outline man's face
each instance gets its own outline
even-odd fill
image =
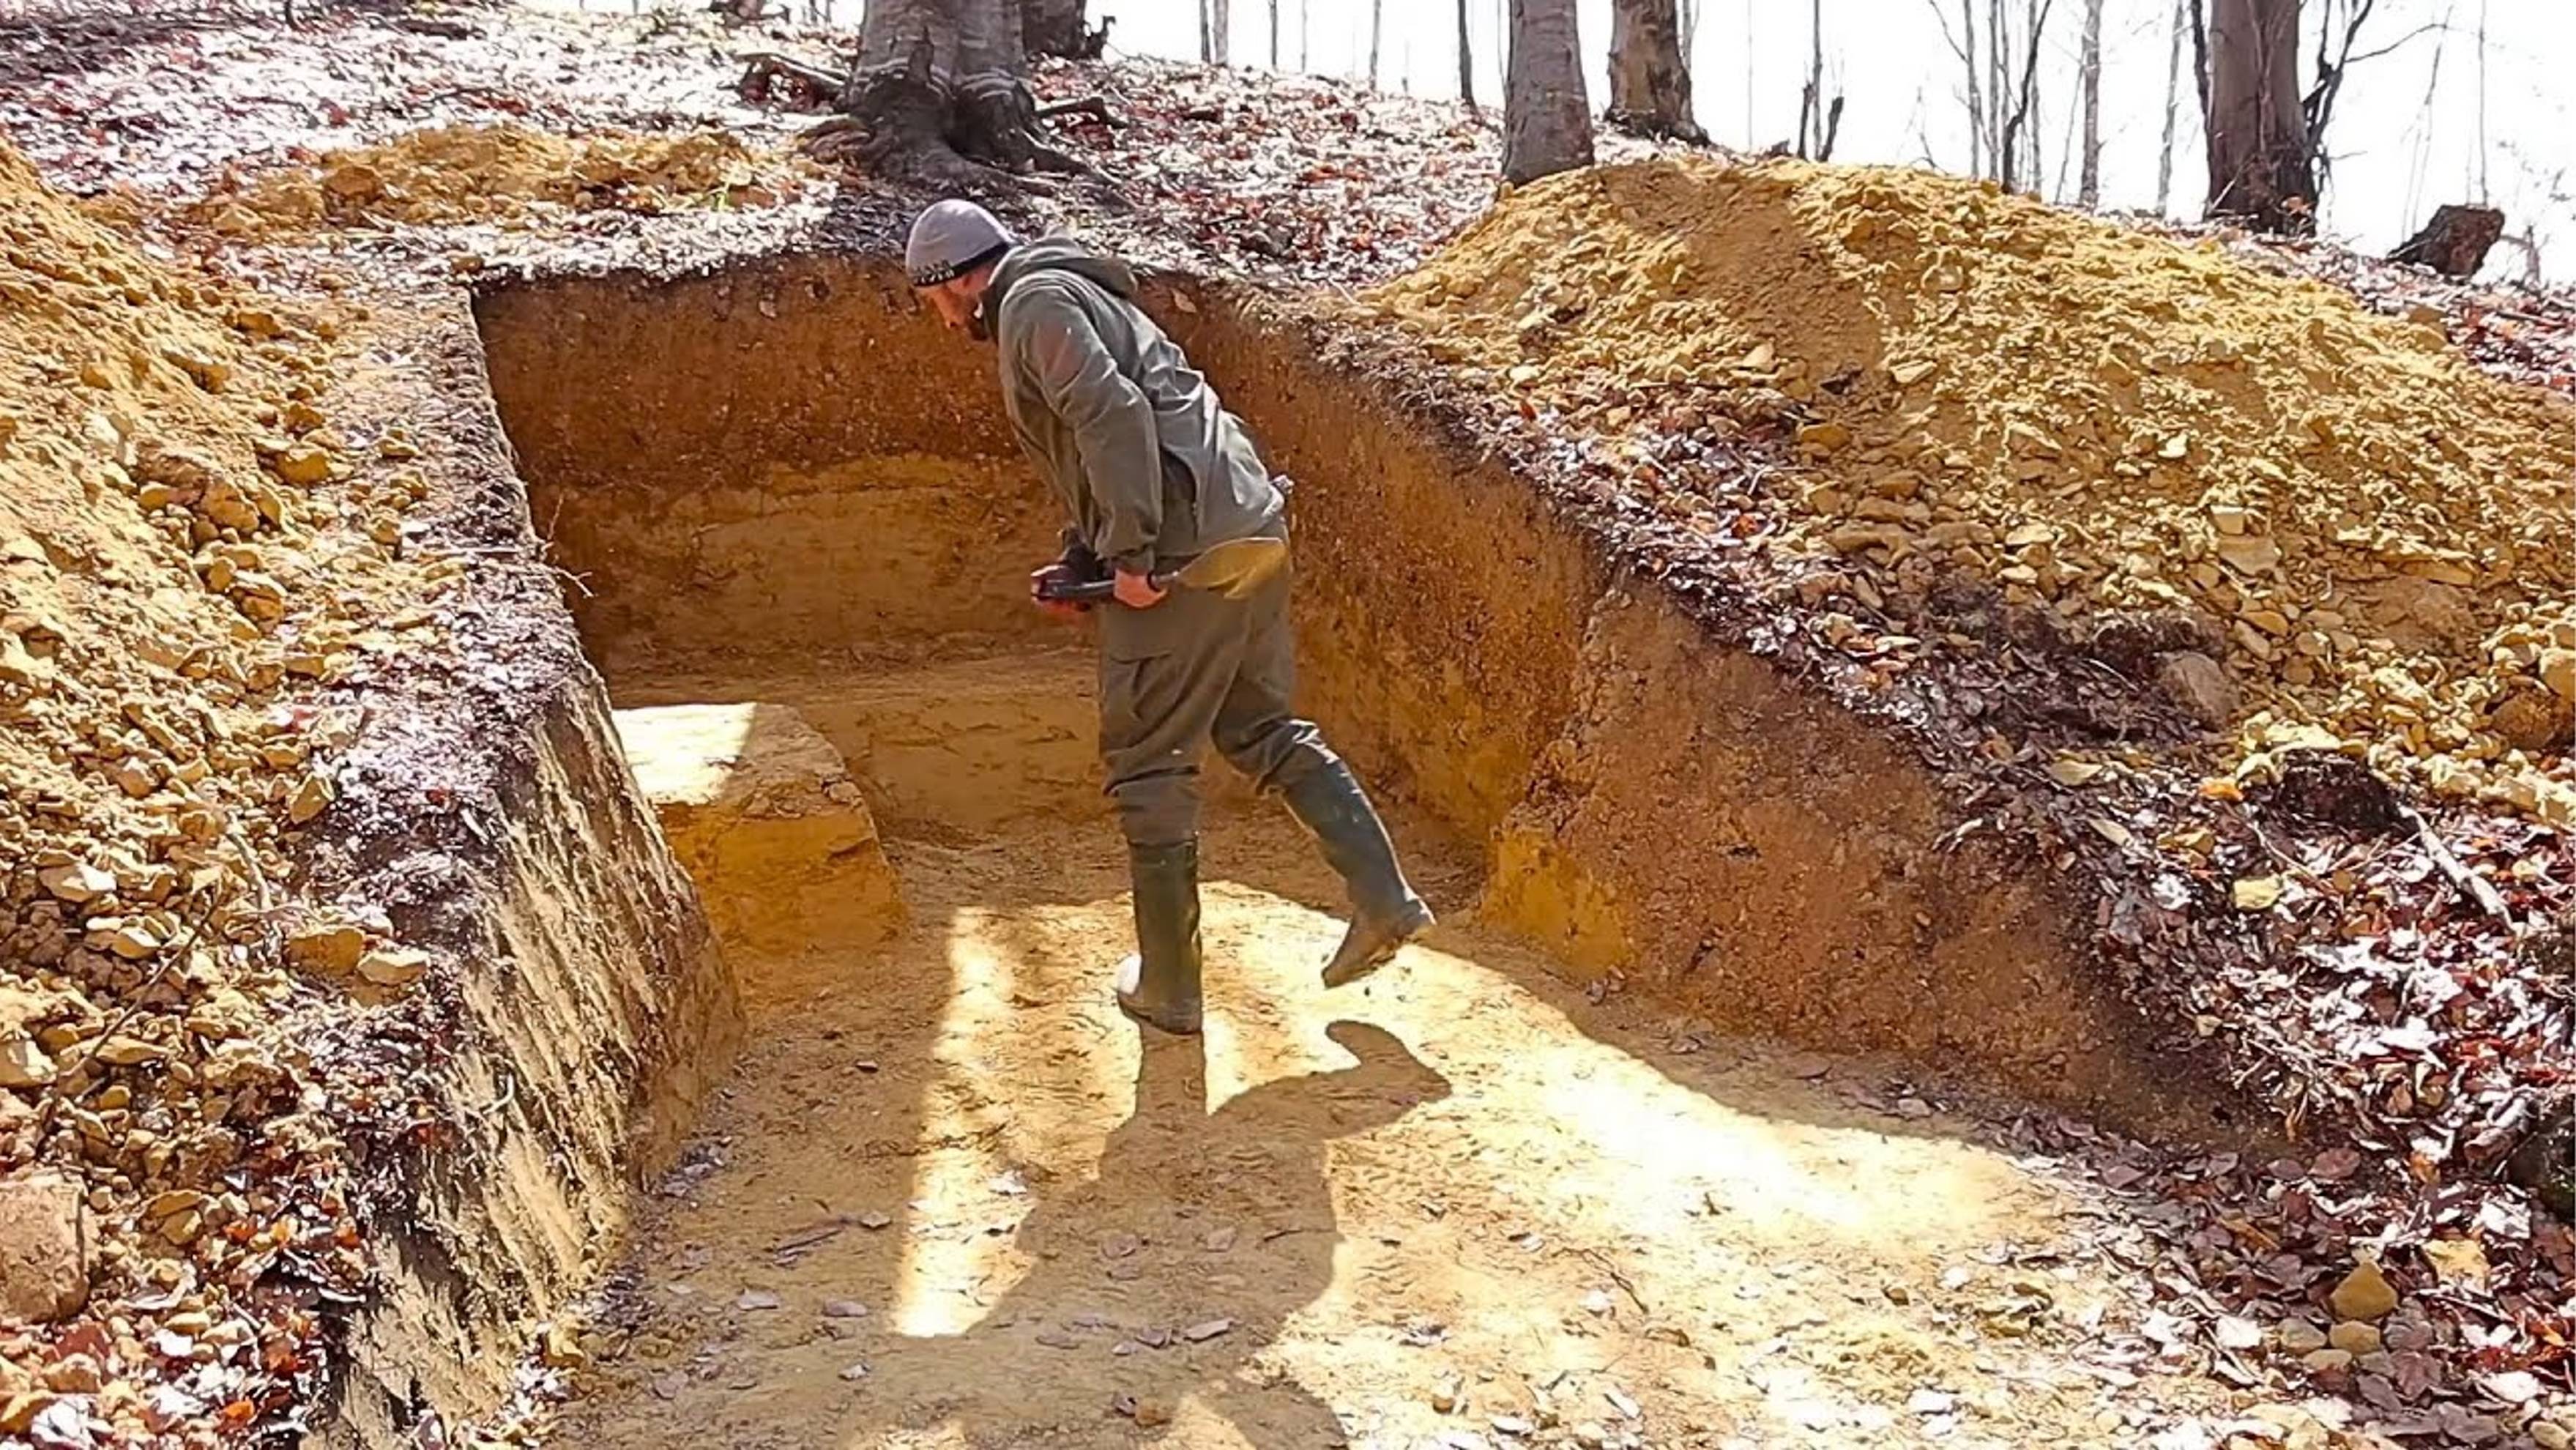
[[[978,315],[981,288],[976,277],[960,277],[916,291],[939,316],[944,326],[950,329],[967,331],[981,340],[985,334]]]

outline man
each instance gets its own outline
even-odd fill
[[[1053,615],[1071,618],[1079,609],[1047,598],[1052,584],[1114,576],[1114,604],[1100,612],[1099,744],[1130,861],[1138,952],[1120,965],[1115,997],[1130,1017],[1175,1034],[1199,1030],[1201,964],[1197,878],[1198,758],[1208,742],[1266,793],[1278,793],[1347,884],[1353,912],[1343,940],[1321,974],[1327,988],[1360,980],[1433,923],[1432,913],[1405,880],[1384,827],[1357,780],[1310,723],[1291,714],[1293,654],[1285,567],[1243,593],[1157,587],[1155,580],[1215,546],[1242,538],[1285,538],[1284,500],[1241,423],[1137,303],[1129,267],[1066,237],[1022,243],[984,208],[951,199],[925,209],[910,233],[906,264],[916,291],[948,326],[996,343],[1004,407],[1023,446],[1070,517],[1063,556],[1031,575],[1032,599]]]

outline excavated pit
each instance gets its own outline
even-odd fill
[[[492,390],[587,649],[606,677],[632,772],[708,908],[751,1020],[751,1041],[697,1153],[643,1217],[609,1356],[565,1443],[655,1446],[706,1415],[746,1437],[826,1444],[812,1422],[961,1426],[970,1445],[1101,1437],[1104,1385],[1114,1421],[1194,1443],[1304,1443],[1349,1401],[1426,1403],[1368,1344],[1410,1313],[1455,1326],[1562,1296],[1602,1316],[1582,1263],[1523,1261],[1461,1236],[1527,1218],[1604,1247],[1730,1214],[1725,1241],[1620,1279],[1643,1334],[1650,1302],[1748,1295],[1784,1251],[1840,1282],[1911,1282],[1970,1245],[2057,1234],[2061,1199],[1942,1113],[1832,1086],[1932,1069],[2157,1132],[2206,1131],[2205,1099],[2139,1047],[2150,1036],[2080,964],[2054,898],[1998,861],[1934,845],[1955,821],[1927,773],[1904,751],[1620,578],[1532,487],[1212,293],[1152,303],[1292,478],[1305,704],[1374,784],[1447,924],[1366,992],[1325,997],[1310,974],[1334,935],[1335,888],[1302,838],[1213,761],[1207,855],[1211,1030],[1204,1046],[1142,1046],[1106,1003],[1105,974],[1127,931],[1115,834],[1096,782],[1088,642],[1025,607],[1025,573],[1054,552],[1056,522],[994,404],[990,355],[918,314],[894,268],[850,258],[792,258],[686,279],[568,278],[504,285],[476,299]],[[1838,1054],[1831,1062],[1741,1040],[1694,1060],[1711,1025]],[[1754,1410],[1676,1392],[1662,1413],[1742,1421]],[[1872,1311],[1917,1378],[1931,1340]],[[1638,991],[1604,1009],[1583,984],[1613,970]]]
[[[1895,1052],[2138,1127],[2189,1127],[2192,1100],[2139,1045],[2149,1036],[2086,970],[2043,883],[1971,848],[1935,850],[1953,817],[1928,775],[1902,748],[1740,652],[1719,647],[1646,587],[1624,581],[1523,482],[1316,359],[1299,336],[1211,300],[1159,310],[1294,483],[1302,680],[1307,706],[1376,785],[1478,863],[1478,913],[1589,974],[1609,970],[1718,1022],[1820,1047]],[[673,282],[577,278],[500,288],[478,301],[493,386],[554,562],[578,576],[575,617],[619,709],[731,703],[830,743],[878,831],[957,844],[1018,820],[1099,816],[1086,640],[1036,619],[1023,602],[1025,571],[1054,552],[1056,522],[997,413],[988,354],[918,314],[892,268],[806,257]],[[1242,787],[1212,763],[1214,794],[1241,803]]]

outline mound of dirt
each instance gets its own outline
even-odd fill
[[[1363,305],[1416,335],[1433,354],[1580,424],[1617,433],[1635,418],[1722,436],[1793,440],[1802,467],[1781,524],[1790,545],[1846,558],[1901,609],[1966,570],[2017,604],[2062,615],[2171,614],[2224,661],[2230,682],[2177,670],[2201,712],[2232,728],[2231,764],[2252,779],[2293,748],[2337,748],[2447,797],[2482,799],[2576,826],[2576,777],[2565,759],[2576,680],[2576,408],[2477,372],[2432,325],[2371,315],[2343,293],[1956,178],[1907,170],[1685,159],[1569,173],[1518,191],[1421,269],[1366,294]],[[1656,494],[1653,461],[1637,457],[1641,493]]]
[[[41,1443],[133,1442],[206,1417],[246,1428],[286,1403],[278,1389],[315,1372],[316,1316],[275,1280],[354,1285],[364,1267],[339,1183],[334,1121],[312,1078],[309,1010],[408,987],[422,964],[360,921],[297,921],[288,911],[296,873],[281,847],[335,799],[327,755],[355,714],[300,699],[363,659],[429,640],[433,570],[393,559],[409,489],[399,476],[372,493],[352,476],[382,474],[403,440],[383,438],[365,461],[311,404],[333,360],[336,319],[159,264],[46,188],[18,152],[0,145],[0,862],[0,1198],[8,1211],[9,1325],[0,1331],[0,1433],[42,1425]],[[16,1281],[20,1248],[51,1244],[34,1293]]]
[[[607,208],[650,213],[716,205],[762,207],[790,196],[820,169],[796,156],[758,152],[726,132],[695,132],[672,137],[606,131],[576,139],[515,126],[456,125],[411,133],[380,145],[321,154],[305,165],[231,181],[192,209],[193,218],[226,234],[252,236],[316,226],[438,224],[512,219],[542,208],[585,210]]]

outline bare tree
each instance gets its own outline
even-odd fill
[[[1707,137],[1693,118],[1690,71],[1681,42],[1681,26],[1676,0],[1614,0],[1609,70],[1610,93],[1607,120],[1634,133],[1706,143]]]
[[[1837,93],[1828,102],[1824,95],[1825,76],[1822,42],[1822,0],[1811,0],[1811,57],[1807,78],[1802,88],[1797,155],[1806,159],[1829,162],[1838,136],[1839,124],[1844,106],[1844,97]]]
[[[1469,24],[1469,0],[1458,0],[1456,11],[1456,56],[1458,72],[1459,96],[1471,115],[1480,113],[1474,91],[1474,75]]]
[[[2210,0],[2206,23],[2195,25],[2201,72],[2208,164],[2207,216],[2236,218],[2263,231],[2303,235],[2314,233],[2317,190],[2310,116],[2297,85],[2298,0]],[[2321,79],[2323,112],[2330,115],[2334,90]],[[2196,23],[2203,0],[2194,0]]]
[[[2036,78],[2042,39],[2054,0],[2035,0],[2026,37],[2021,73],[2014,88],[2014,106],[2004,122],[1998,150],[2000,161],[1996,179],[2008,189],[2017,189],[2026,181],[2035,186],[2043,173],[2035,115],[2037,100]]]
[[[1209,0],[1212,63],[1222,65],[1231,64],[1230,0]]]
[[[1197,16],[1198,20],[1199,53],[1202,64],[1213,64],[1215,59],[1213,0],[1198,0]]]
[[[1557,172],[1593,164],[1594,153],[1574,0],[1509,0],[1510,17],[1505,96],[1504,179],[1517,186]]]
[[[1374,89],[1379,85],[1383,11],[1383,0],[1371,0],[1370,37],[1367,74],[1370,87]]]
[[[1309,41],[1310,35],[1308,0],[1299,0],[1298,23],[1299,47],[1299,72],[1311,73]]]
[[[1280,66],[1279,29],[1279,0],[1268,0],[1268,62],[1271,69],[1275,72]]]
[[[2175,0],[2169,40],[2168,75],[2156,197],[2156,213],[2161,216],[2168,213],[2176,142],[2181,48],[2185,28],[2189,21],[2188,0]]]
[[[2087,209],[2098,207],[2100,198],[2100,98],[2102,63],[2103,0],[2086,0],[2080,67],[2080,104],[2083,132],[2078,201]]]

